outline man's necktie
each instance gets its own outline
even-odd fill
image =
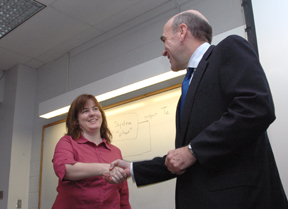
[[[187,71],[186,75],[182,83],[182,92],[180,104],[180,121],[182,117],[182,112],[183,108],[186,95],[189,87],[190,81],[191,76],[194,70],[194,68],[188,68]]]

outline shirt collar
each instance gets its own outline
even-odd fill
[[[204,43],[197,48],[192,55],[188,63],[188,68],[197,68],[199,63],[203,56],[210,46],[210,44],[206,42]]]
[[[103,142],[101,143],[104,143],[105,147],[110,150],[111,150],[111,144],[108,143],[106,139],[103,138]]]
[[[81,136],[78,140],[76,140],[78,144],[92,143],[94,142],[91,142],[82,135]],[[97,146],[101,146],[102,143],[107,149],[111,150],[111,146],[107,141],[107,140],[103,138],[103,141]]]

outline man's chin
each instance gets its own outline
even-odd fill
[[[186,69],[180,69],[171,67],[171,70],[174,72],[176,72],[181,71]]]

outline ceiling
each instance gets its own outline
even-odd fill
[[[17,64],[22,64],[36,69],[47,63],[51,62],[61,57],[81,45],[108,32],[127,24],[131,27],[136,24],[133,20],[142,16],[159,7],[167,7],[168,4],[174,7],[189,0],[39,0],[37,1],[47,6],[38,13],[19,26],[0,40],[0,70],[7,70]]]

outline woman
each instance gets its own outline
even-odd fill
[[[95,208],[104,209],[130,209],[127,181],[119,184],[108,184],[103,177],[104,174],[109,172],[112,177],[120,181],[127,176],[121,168],[116,168],[116,170],[109,171],[109,167],[111,162],[117,159],[122,158],[121,151],[116,147],[111,144],[111,133],[108,128],[105,114],[101,106],[93,95],[84,94],[77,97],[71,104],[66,120],[66,126],[68,130],[67,134],[60,139],[56,146],[53,159],[54,170],[59,179],[57,190],[58,194],[54,203],[52,209],[91,209]]]

